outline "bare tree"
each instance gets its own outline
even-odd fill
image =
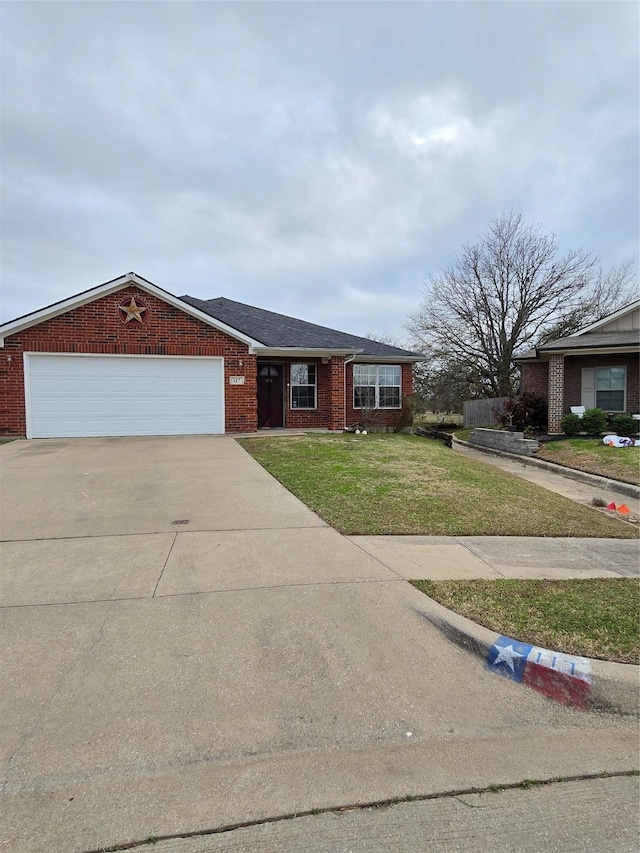
[[[456,366],[464,373],[473,372],[488,396],[501,396],[513,393],[516,377],[513,361],[514,355],[538,343],[546,330],[585,306],[589,300],[595,312],[606,303],[614,286],[618,297],[630,288],[631,264],[606,273],[597,269],[597,259],[583,249],[560,253],[555,235],[544,234],[539,226],[527,223],[522,214],[511,212],[504,214],[490,224],[485,236],[476,245],[465,245],[456,261],[425,284],[425,295],[418,309],[409,319],[408,328],[422,347],[432,353],[436,362]]]

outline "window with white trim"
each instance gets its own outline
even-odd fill
[[[299,364],[292,364],[290,370],[291,398],[291,409],[316,409],[317,372],[315,363],[301,363]]]
[[[401,365],[387,365],[353,364],[353,381],[354,409],[371,408],[401,408]]]
[[[597,407],[607,411],[625,412],[626,367],[622,366],[614,366],[616,367],[596,368],[595,373],[595,402]]]

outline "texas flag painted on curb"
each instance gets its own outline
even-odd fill
[[[589,659],[555,652],[518,641],[501,635],[493,644],[487,657],[486,665],[488,669],[498,674],[529,686],[548,697],[580,709],[588,709],[591,680],[591,668]]]

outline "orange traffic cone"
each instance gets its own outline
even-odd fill
[[[630,514],[630,510],[626,504],[623,504],[617,508],[618,512],[624,515]]]

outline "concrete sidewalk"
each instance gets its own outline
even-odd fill
[[[152,848],[155,853],[213,853],[225,851],[259,850],[281,853],[332,853],[337,850],[352,853],[421,853],[428,850],[446,853],[535,853],[561,850],[565,853],[583,853],[590,850],[600,853],[637,853],[639,841],[638,830],[630,831],[629,827],[636,823],[639,786],[638,777],[622,777],[584,779],[495,792],[451,794],[440,798],[380,806],[348,809],[282,819],[218,833],[160,841]],[[149,844],[132,847],[132,853],[149,853]]]
[[[625,503],[636,518],[640,517],[640,499],[628,495],[617,489],[612,481],[594,477],[594,483],[581,482],[546,468],[537,467],[515,458],[509,458],[480,450],[458,440],[454,440],[452,448],[455,452],[497,468],[548,490],[564,496],[577,503],[592,505],[593,498],[597,498],[608,503],[614,502],[618,505]]]
[[[347,539],[404,579],[456,580],[508,578],[535,579],[602,578],[611,577],[640,577],[639,543],[635,540],[614,539],[509,537],[440,537],[418,536],[351,536]]]

